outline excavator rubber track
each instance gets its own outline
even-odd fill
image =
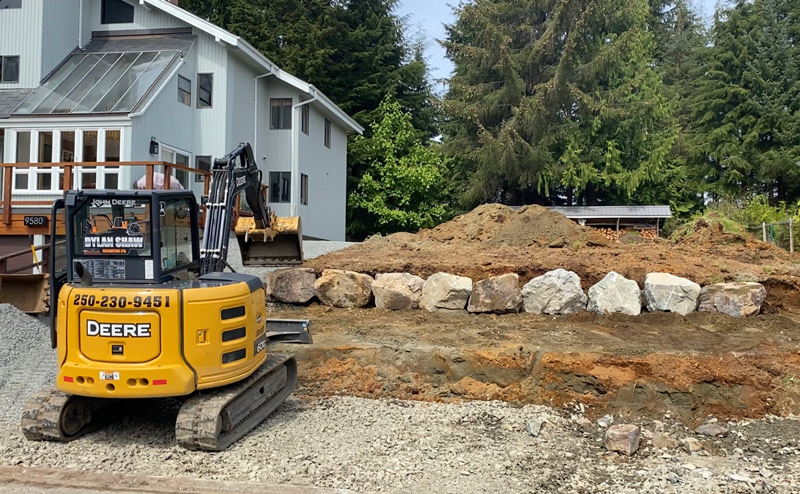
[[[256,427],[281,404],[286,400],[293,390],[297,381],[297,365],[293,355],[271,354],[256,372],[241,382],[226,387],[197,392],[184,403],[179,412],[176,424],[176,440],[181,447],[193,450],[222,451]]]
[[[43,440],[63,442],[69,442],[97,429],[113,420],[116,415],[116,407],[108,400],[71,395],[53,388],[37,393],[27,402],[23,411],[21,423],[22,432],[28,440]]]

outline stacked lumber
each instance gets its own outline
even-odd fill
[[[637,232],[644,240],[656,242],[659,239],[657,230],[653,229],[649,229],[635,230],[631,228],[623,228],[618,231],[614,228],[598,228],[599,232],[608,240],[615,243],[621,237],[627,233],[633,231]]]

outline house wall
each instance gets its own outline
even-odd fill
[[[212,102],[212,108],[195,109],[193,121],[195,128],[195,141],[194,146],[195,156],[211,156],[215,158],[223,156],[228,152],[227,145],[227,91],[229,74],[226,70],[228,57],[227,49],[214,41],[213,37],[201,33],[197,33],[198,38],[193,49],[196,59],[196,73],[209,73],[213,73]],[[196,91],[196,74],[192,77],[194,90]],[[196,108],[197,95],[193,94],[193,104]]]
[[[45,6],[42,17],[42,52],[41,79],[43,79],[65,59],[70,52],[78,46],[79,42],[78,38],[81,14],[80,7],[80,0],[44,0]]]
[[[331,117],[327,117],[331,122],[331,149],[324,146],[324,122],[326,115],[312,102],[310,110],[309,135],[299,132],[299,173],[308,175],[308,205],[302,205],[298,196],[298,213],[302,216],[303,229],[308,235],[329,240],[344,240],[346,203],[347,135],[344,129],[336,125]],[[300,177],[298,177],[298,195],[300,194]]]
[[[271,77],[265,79],[265,93],[259,92],[259,97],[266,107],[261,113],[263,125],[258,126],[264,129],[259,137],[259,146],[261,150],[259,156],[259,166],[264,172],[264,181],[268,183],[269,177],[268,171],[292,171],[292,133],[300,122],[293,122],[293,129],[270,130],[270,113],[269,106],[271,98],[292,98],[293,104],[297,103],[299,99],[296,90],[287,85],[280,82]],[[275,211],[278,216],[294,216],[299,213],[291,207],[296,198],[292,195],[290,203],[270,203],[269,206]],[[266,155],[266,161],[260,158]]]
[[[176,75],[172,77],[142,115],[132,118],[131,156],[133,161],[161,160],[161,156],[149,154],[151,137],[160,143],[160,151],[166,146],[190,157],[189,165],[194,167],[194,157],[196,153],[197,115],[198,111],[195,107],[197,82],[196,78],[197,56],[194,46],[186,56]],[[178,74],[192,81],[192,105],[188,106],[178,101]],[[123,184],[131,184],[145,173],[144,167],[131,169],[131,175]],[[189,183],[193,191],[201,193],[203,184],[194,182],[194,176],[189,176]]]
[[[134,15],[134,22],[130,23],[110,24],[101,24],[101,9],[100,0],[83,0],[84,4],[84,8],[88,14],[88,24],[90,27],[90,31],[110,31],[127,30],[150,29],[173,28],[188,27],[184,22],[161,11],[156,9],[143,6],[139,6],[137,2],[130,0],[125,0],[135,6]]]
[[[20,56],[20,72],[19,83],[0,83],[0,89],[23,88],[34,88],[38,86],[43,75],[41,69],[42,45],[42,32],[43,0],[24,0],[22,8],[0,10],[0,56]]]

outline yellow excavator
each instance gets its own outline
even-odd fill
[[[190,191],[136,190],[127,191],[71,190],[53,204],[52,216],[65,215],[67,269],[61,277],[51,261],[51,337],[59,365],[56,387],[34,395],[24,408],[21,424],[24,435],[31,440],[70,441],[106,423],[127,400],[173,397],[184,397],[175,428],[178,445],[191,449],[221,451],[259,424],[288,397],[297,382],[297,367],[293,356],[267,353],[267,342],[271,339],[310,344],[307,321],[282,331],[269,331],[263,283],[257,276],[225,271],[233,214],[239,195],[243,191],[251,215],[234,227],[245,264],[267,265],[302,261],[300,219],[279,222],[265,204],[261,178],[249,144],[243,144],[213,164],[209,195],[200,199],[205,209],[205,226],[200,240],[199,207]]]

